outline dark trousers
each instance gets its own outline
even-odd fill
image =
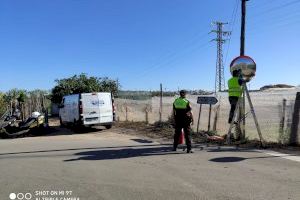
[[[192,146],[191,148],[191,128],[189,124],[176,124],[175,126],[175,130],[174,139],[173,148],[176,149],[178,145],[180,136],[182,129],[184,129],[185,142],[186,142],[188,152],[190,150],[191,150]]]
[[[235,110],[237,105],[238,101],[239,98],[234,96],[230,96],[229,99],[229,100],[231,107],[229,115],[228,123],[231,123],[233,119]]]

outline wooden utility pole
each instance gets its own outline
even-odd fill
[[[246,1],[249,1],[247,0],[240,0],[242,1],[241,10],[241,28],[240,45],[240,56],[244,56],[245,54],[245,33],[246,15]],[[240,122],[242,118],[244,118],[243,120],[242,129],[242,133],[239,133],[239,137],[241,137],[241,139],[244,139],[246,134],[245,128],[246,124],[246,119],[242,116],[245,116],[245,96],[246,98],[245,94],[245,90],[243,93],[243,98],[242,105],[238,105],[243,109],[240,109],[239,122]],[[240,128],[240,123],[239,126]]]
[[[240,45],[240,54],[242,57],[245,53],[245,27],[246,11],[246,1],[249,1],[247,0],[242,0],[242,4],[241,8],[242,12],[241,21],[241,30]]]

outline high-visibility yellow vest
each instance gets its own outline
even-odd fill
[[[232,77],[232,78],[228,80],[228,90],[229,96],[240,97],[242,92],[242,87],[240,86],[238,80],[240,79],[237,77]]]
[[[176,99],[173,104],[175,109],[187,109],[189,102],[187,99],[179,97],[179,98]]]

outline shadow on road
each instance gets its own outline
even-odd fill
[[[218,157],[220,158],[216,158],[210,159],[210,161],[215,162],[239,162],[244,160],[249,158],[239,157]]]
[[[120,146],[102,147],[94,147],[78,148],[60,149],[41,150],[37,151],[32,151],[14,152],[0,153],[0,156],[13,155],[31,154],[40,153],[45,153],[58,152],[71,151],[88,150],[99,150],[112,149],[127,148],[144,147],[154,147],[158,146],[163,147],[161,146],[170,147],[170,145],[168,144],[154,144],[152,145],[138,145]],[[0,158],[1,160],[1,156]]]
[[[1,140],[8,140],[21,138],[26,137],[47,137],[54,136],[67,135],[82,134],[86,134],[100,132],[101,132],[107,129],[100,127],[91,127],[73,128],[74,127],[67,128],[63,128],[59,126],[50,126],[52,127],[45,128],[41,130],[35,131],[31,131],[25,134],[16,136],[15,137],[5,138],[1,138]]]
[[[283,158],[289,156],[294,156],[296,155],[291,155],[283,156],[279,155],[281,156],[268,156],[252,157],[247,157],[249,158],[243,157],[220,157],[211,159],[208,161],[215,162],[223,163],[226,162],[238,162],[246,160],[254,159],[258,159],[273,158]]]
[[[233,147],[231,148],[223,148],[217,149],[219,148],[208,149],[207,152],[215,153],[216,152],[257,152],[256,149],[250,148],[238,148],[238,149]]]
[[[175,154],[177,154],[170,151],[172,150],[170,146],[166,147],[158,146],[160,147],[144,148],[129,148],[121,149],[105,150],[89,151],[77,153],[74,155],[79,156],[78,158],[65,160],[65,162],[75,161],[82,160],[105,160],[120,159],[136,157],[154,156],[158,155]]]
[[[93,133],[105,130],[105,128],[99,127],[78,127],[62,128],[58,126],[52,126],[54,127],[50,127],[54,130],[51,134],[43,135],[46,136],[52,136],[63,135],[67,135],[80,134]]]
[[[37,135],[35,136],[44,137],[58,136],[63,135],[74,135],[87,134],[91,133],[101,132],[107,129],[100,127],[75,127],[77,128],[71,127],[67,128],[63,128],[59,126],[52,126],[48,129],[51,131],[45,132]]]
[[[152,143],[154,142],[150,140],[140,139],[130,139],[133,141],[140,143]]]

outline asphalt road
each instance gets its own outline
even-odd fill
[[[153,141],[131,135],[121,134],[117,129],[81,134],[71,134],[67,129],[62,129],[60,134],[37,137],[32,137],[4,140],[0,140],[0,200],[15,199],[23,199],[46,200],[98,200],[105,199],[109,200],[168,199],[234,200],[243,199],[248,200],[252,199],[271,200],[300,200],[300,162],[287,159],[283,156],[251,150],[236,150],[232,148],[222,148],[218,150],[215,146],[203,149],[195,148],[195,154],[187,154],[180,150],[171,153],[170,145],[163,145]]]

